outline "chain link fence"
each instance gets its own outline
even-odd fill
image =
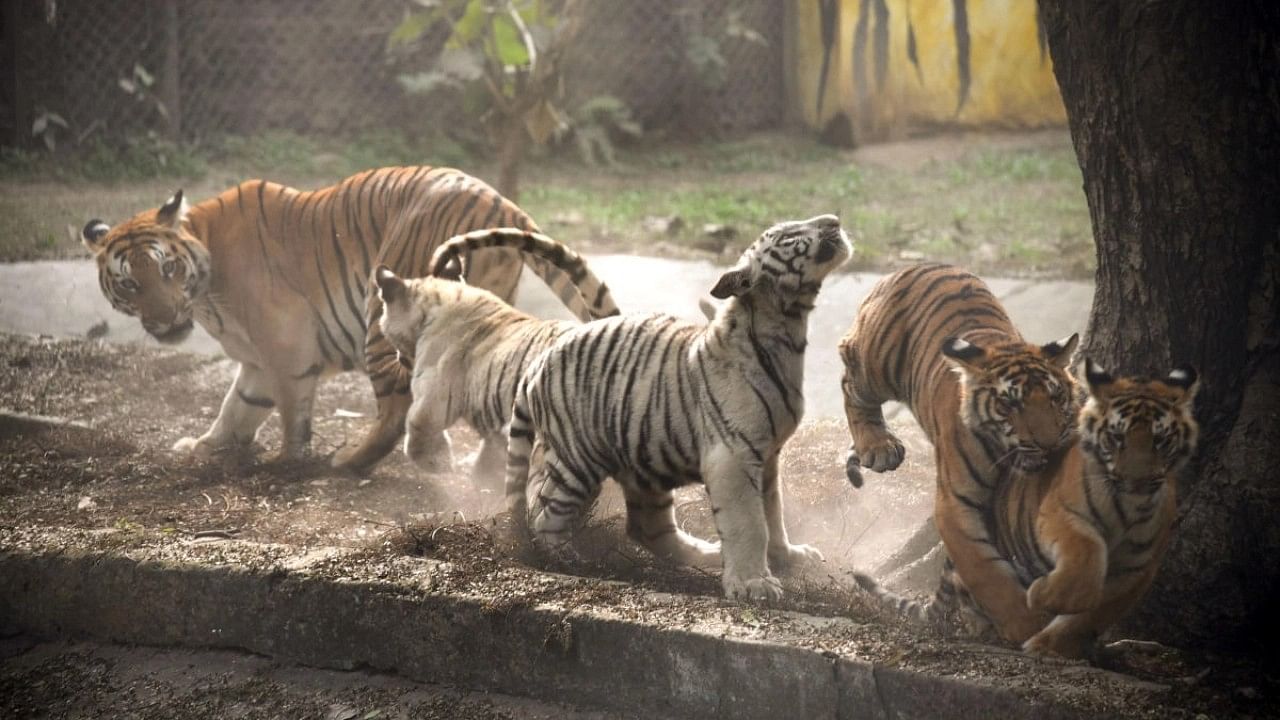
[[[17,147],[37,145],[48,135],[67,146],[149,133],[196,143],[222,135],[247,135],[278,128],[304,134],[348,134],[374,129],[419,131],[435,110],[404,91],[396,79],[407,59],[387,54],[387,38],[405,14],[408,0],[5,0],[0,35],[5,77],[0,87],[0,143]],[[588,0],[581,7],[580,31],[565,61],[565,90],[570,104],[607,94],[622,100],[648,132],[684,137],[775,127],[783,116],[782,43],[783,3],[774,0]],[[421,70],[439,50],[449,28],[436,28],[426,36],[413,60]]]

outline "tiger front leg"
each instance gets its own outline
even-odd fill
[[[1101,601],[1085,612],[1055,617],[1045,628],[1027,640],[1022,647],[1026,652],[1036,655],[1050,655],[1068,658],[1083,658],[1092,655],[1096,647],[1097,638],[1134,608],[1144,597],[1154,579],[1159,563],[1154,561],[1147,568],[1115,580],[1104,588]]]
[[[786,572],[810,564],[825,561],[822,553],[812,545],[790,543],[783,517],[783,504],[781,486],[778,470],[778,456],[776,452],[766,461],[763,472],[765,513],[768,530],[768,560],[770,568],[779,572]]]
[[[856,358],[856,352],[850,345],[842,348],[846,367],[842,382],[845,412],[852,441],[846,462],[846,474],[853,487],[861,487],[863,480],[861,469],[866,468],[878,473],[888,472],[897,468],[905,457],[905,449],[901,441],[888,430],[882,411],[883,398],[875,393],[861,371]]]
[[[1071,514],[1042,518],[1042,536],[1055,538],[1051,547],[1055,565],[1052,571],[1034,581],[1027,590],[1027,605],[1031,610],[1063,615],[1081,613],[1097,607],[1102,600],[1107,571],[1107,548],[1105,542],[1092,528],[1086,527]]]
[[[783,593],[780,581],[770,573],[767,561],[769,534],[762,492],[763,465],[749,457],[744,458],[726,445],[717,445],[703,458],[702,475],[710,497],[713,515],[721,540],[721,551],[724,568],[722,583],[727,597],[777,601]]]
[[[275,394],[267,375],[256,367],[241,362],[234,381],[223,400],[218,416],[208,431],[198,438],[186,437],[180,439],[173,446],[173,451],[199,459],[206,459],[218,450],[233,447],[246,447],[254,441],[258,429],[270,414],[275,405]]]

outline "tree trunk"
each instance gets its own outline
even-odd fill
[[[1274,613],[1280,576],[1280,49],[1280,4],[1272,0],[1139,2],[1131,0],[1040,0],[1051,52],[1083,178],[1097,245],[1097,285],[1086,347],[1091,357],[1120,372],[1162,373],[1181,361],[1194,363],[1203,378],[1196,411],[1202,430],[1198,455],[1179,482],[1180,510],[1171,548],[1152,592],[1122,630],[1185,646],[1258,649],[1275,639]]]
[[[519,185],[519,173],[526,149],[527,139],[523,118],[523,111],[517,111],[502,118],[500,143],[498,155],[499,175],[496,188],[499,193],[514,203],[518,203]]]

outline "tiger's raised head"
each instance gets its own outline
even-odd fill
[[[1081,444],[1106,470],[1109,477],[1119,480],[1127,490],[1150,492],[1182,468],[1194,450],[1198,439],[1198,426],[1193,415],[1194,398],[1198,389],[1198,375],[1193,367],[1183,366],[1170,371],[1164,378],[1114,377],[1097,363],[1087,360],[1084,366],[1089,398],[1080,416]]]
[[[818,292],[822,281],[830,272],[848,260],[852,253],[852,246],[837,217],[833,215],[823,215],[802,221],[783,222],[770,227],[744,251],[736,265],[723,274],[711,292],[711,296],[721,299],[742,295],[753,288],[770,283],[786,294],[812,295]]]
[[[955,336],[943,341],[942,352],[961,377],[961,415],[965,424],[976,432],[1001,445],[1004,456],[1011,456],[1015,465],[1022,470],[1033,471],[1043,467],[1051,453],[1064,446],[1073,436],[1078,407],[1073,378],[1066,370],[1078,341],[1078,333],[1061,340],[1042,345],[1006,341],[985,347]]]
[[[193,327],[193,305],[208,289],[211,265],[208,250],[183,227],[187,206],[181,189],[159,209],[145,211],[112,228],[99,219],[91,220],[82,230],[82,243],[96,256],[101,290],[114,308],[125,314],[139,317],[145,330],[162,343],[176,343],[185,339]]]

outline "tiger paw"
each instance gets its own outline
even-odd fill
[[[1044,658],[1061,658],[1071,660],[1076,660],[1088,658],[1093,646],[1092,638],[1057,631],[1053,628],[1049,627],[1029,638],[1022,646],[1023,651],[1031,655]]]
[[[860,466],[878,473],[892,471],[900,465],[905,457],[905,448],[899,439],[882,427],[876,426],[866,429],[861,434],[861,442],[855,442]]]
[[[416,466],[425,472],[435,474],[450,473],[454,471],[454,461],[451,453],[433,453],[422,455],[412,458]]]
[[[1027,592],[1027,606],[1033,611],[1064,615],[1081,613],[1097,607],[1101,600],[1102,587],[1085,582],[1066,582],[1056,573],[1051,573],[1034,580]]]
[[[825,561],[823,554],[815,547],[805,544],[790,544],[780,548],[771,548],[768,554],[768,558],[771,569],[782,572],[794,571],[811,565],[815,565]]]
[[[311,456],[310,445],[296,445],[294,446],[284,446],[267,461],[271,464],[276,465],[285,464],[307,459]]]
[[[722,579],[726,597],[730,599],[763,600],[771,602],[780,600],[784,594],[780,582],[776,577],[766,574],[765,576],[749,578],[738,578],[727,575]]]
[[[175,442],[172,447],[172,451],[178,454],[187,456],[193,459],[200,460],[206,460],[212,456],[217,449],[215,445],[204,438],[184,437]]]

